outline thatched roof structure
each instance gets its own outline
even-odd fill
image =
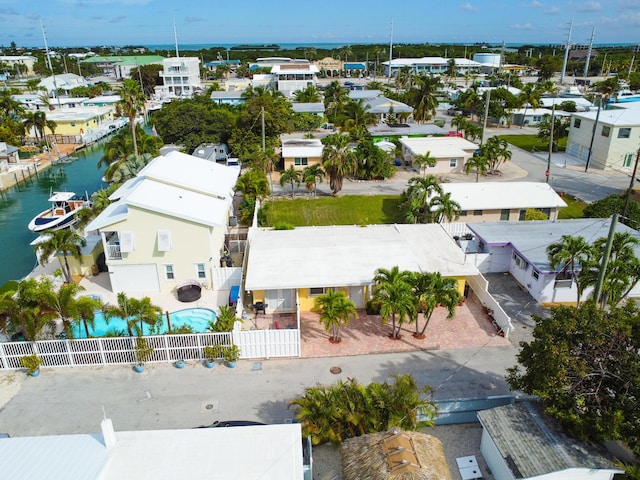
[[[417,432],[404,432],[396,427],[386,432],[370,434],[345,440],[341,447],[341,452],[344,480],[451,480],[451,476],[446,460],[442,444],[436,437]]]

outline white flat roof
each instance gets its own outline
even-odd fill
[[[239,167],[230,167],[177,151],[172,151],[163,156],[156,157],[138,173],[136,177],[144,177],[183,188],[209,195],[215,195],[225,199],[233,196],[233,190],[240,171]]]
[[[640,110],[636,109],[631,109],[617,108],[608,110],[601,109],[598,118],[598,123],[602,123],[615,126],[636,126],[640,125]],[[598,114],[597,110],[592,109],[588,112],[573,113],[574,117],[589,119],[595,121],[595,119]]]
[[[451,198],[460,204],[462,210],[486,210],[511,208],[515,209],[530,208],[559,208],[567,206],[566,202],[555,192],[551,186],[545,183],[527,182],[485,182],[483,183],[444,183],[440,185],[445,193],[451,193]]]
[[[282,157],[287,158],[322,157],[324,147],[321,141],[317,139],[291,139],[282,142]]]
[[[478,145],[461,137],[401,137],[399,140],[401,144],[407,147],[414,154],[423,155],[428,152],[437,158],[441,158],[446,156],[457,157],[468,155],[469,151],[473,151],[479,148]],[[462,154],[459,152],[466,151]]]
[[[25,480],[40,480],[44,478],[52,480],[114,480],[152,478],[157,480],[192,479],[225,479],[264,480],[303,479],[303,469],[301,428],[299,424],[281,424],[276,425],[170,430],[115,432],[117,443],[110,449],[106,448],[101,434],[44,436],[0,439],[0,461],[3,477]]]
[[[439,272],[446,276],[461,276],[476,275],[479,270],[470,262],[465,264],[465,255],[439,224],[404,225],[339,226],[319,227],[298,227],[292,230],[255,229],[250,236],[251,240],[245,286],[246,290],[339,286],[356,286],[371,284],[377,268],[391,268],[397,265],[401,270]]]

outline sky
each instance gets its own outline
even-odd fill
[[[113,45],[153,45],[174,43],[174,20],[179,44],[300,43],[389,43],[392,21],[394,44],[409,43],[528,43],[561,44],[567,41],[570,24],[573,20],[572,43],[587,44],[595,26],[595,43],[640,43],[640,0],[523,0],[464,0],[460,1],[426,0],[279,0],[199,0],[0,0],[0,46],[8,46],[14,41],[18,47],[44,47],[41,21],[50,47]]]

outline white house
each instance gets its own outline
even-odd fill
[[[547,114],[550,118],[552,114],[557,118],[571,116],[571,114],[567,112],[559,110],[552,111],[551,109],[541,108],[523,108],[512,111],[512,124],[526,126],[538,126]]]
[[[58,478],[68,480],[114,480],[151,478],[159,480],[183,479],[187,480],[218,479],[311,480],[311,463],[304,465],[301,429],[300,424],[257,425],[222,428],[204,428],[134,431],[114,431],[111,420],[104,419],[101,434],[85,434],[0,438],[0,460],[4,478],[31,480],[47,478]],[[33,452],[37,452],[38,461],[32,459]]]
[[[460,217],[455,221],[470,223],[484,222],[525,220],[526,209],[534,209],[543,212],[551,220],[556,220],[560,209],[567,206],[566,202],[546,183],[534,182],[494,182],[460,183],[454,182],[440,184],[445,193],[451,193],[451,199],[460,205],[462,211]]]
[[[436,74],[443,74],[447,69],[449,64],[450,58],[436,57],[424,57],[420,58],[399,58],[393,59],[390,61],[382,62],[385,70],[384,76],[396,76],[401,69],[407,67],[415,74],[421,73]],[[472,71],[479,71],[482,64],[478,62],[464,58],[454,58],[456,70],[462,73]]]
[[[589,167],[599,169],[632,170],[636,153],[640,145],[640,109],[617,109],[583,112],[573,113],[569,131],[566,153],[584,162],[589,162]],[[591,145],[593,145],[590,157],[589,153]]]
[[[453,173],[463,173],[465,164],[478,148],[478,145],[460,137],[433,137],[405,138],[403,137],[399,139],[402,149],[402,157],[405,163],[413,165],[417,155],[424,155],[429,153],[430,157],[434,158],[438,161],[434,167],[426,167],[426,172],[430,174]]]
[[[66,73],[64,74],[58,74],[44,78],[39,83],[38,87],[46,90],[47,94],[51,97],[57,97],[61,95],[68,95],[71,90],[78,87],[85,87],[90,85],[84,77],[70,73]]]
[[[515,404],[503,406],[478,412],[478,418],[483,428],[481,440],[481,452],[495,480],[537,479],[552,480],[612,480],[615,474],[621,474],[625,472],[616,467],[603,453],[592,446],[569,438],[563,434],[561,427],[544,413],[541,407],[532,402],[520,402]]]
[[[161,96],[189,98],[202,89],[202,85],[200,75],[200,59],[196,57],[171,57],[162,60],[163,69],[160,73],[160,76],[163,80],[163,86],[156,88],[156,93]]]
[[[553,268],[550,264],[546,249],[549,245],[559,242],[564,235],[576,237],[581,236],[591,244],[597,240],[608,236],[610,225],[610,219],[583,218],[579,219],[548,221],[501,222],[471,223],[466,224],[474,237],[471,243],[464,246],[467,255],[477,251],[476,263],[482,273],[510,273],[517,282],[530,293],[533,298],[545,307],[557,304],[575,304],[577,300],[577,290],[570,275],[564,275],[560,267]],[[616,232],[627,232],[640,240],[640,233],[622,224],[617,224]],[[636,285],[629,294],[631,298],[640,296],[640,285]],[[594,291],[591,286],[583,292],[582,299],[587,298]],[[635,247],[636,256],[640,257],[640,247]]]
[[[303,90],[311,86],[316,86],[318,82],[317,75],[319,71],[317,66],[310,64],[292,64],[281,64],[273,66],[270,73],[275,77],[276,89],[281,92],[287,97],[291,97],[296,91]]]
[[[11,69],[16,69],[16,67],[26,69],[25,73],[28,75],[34,75],[33,65],[38,61],[36,57],[28,55],[13,55],[15,56],[0,55],[0,63],[5,64]],[[14,76],[21,76],[18,74]]]
[[[222,266],[225,248],[225,237],[232,212],[233,189],[239,173],[239,167],[229,167],[179,152],[173,151],[164,156],[157,157],[139,172],[137,177],[128,181],[110,196],[112,203],[86,227],[87,231],[100,230],[113,292],[172,292],[183,282],[194,280],[209,289],[228,290],[227,276]]]

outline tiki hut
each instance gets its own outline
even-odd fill
[[[417,432],[406,432],[394,427],[390,431],[365,435],[345,440],[341,447],[341,452],[344,480],[451,480],[451,476],[446,460],[441,442],[435,437]]]

